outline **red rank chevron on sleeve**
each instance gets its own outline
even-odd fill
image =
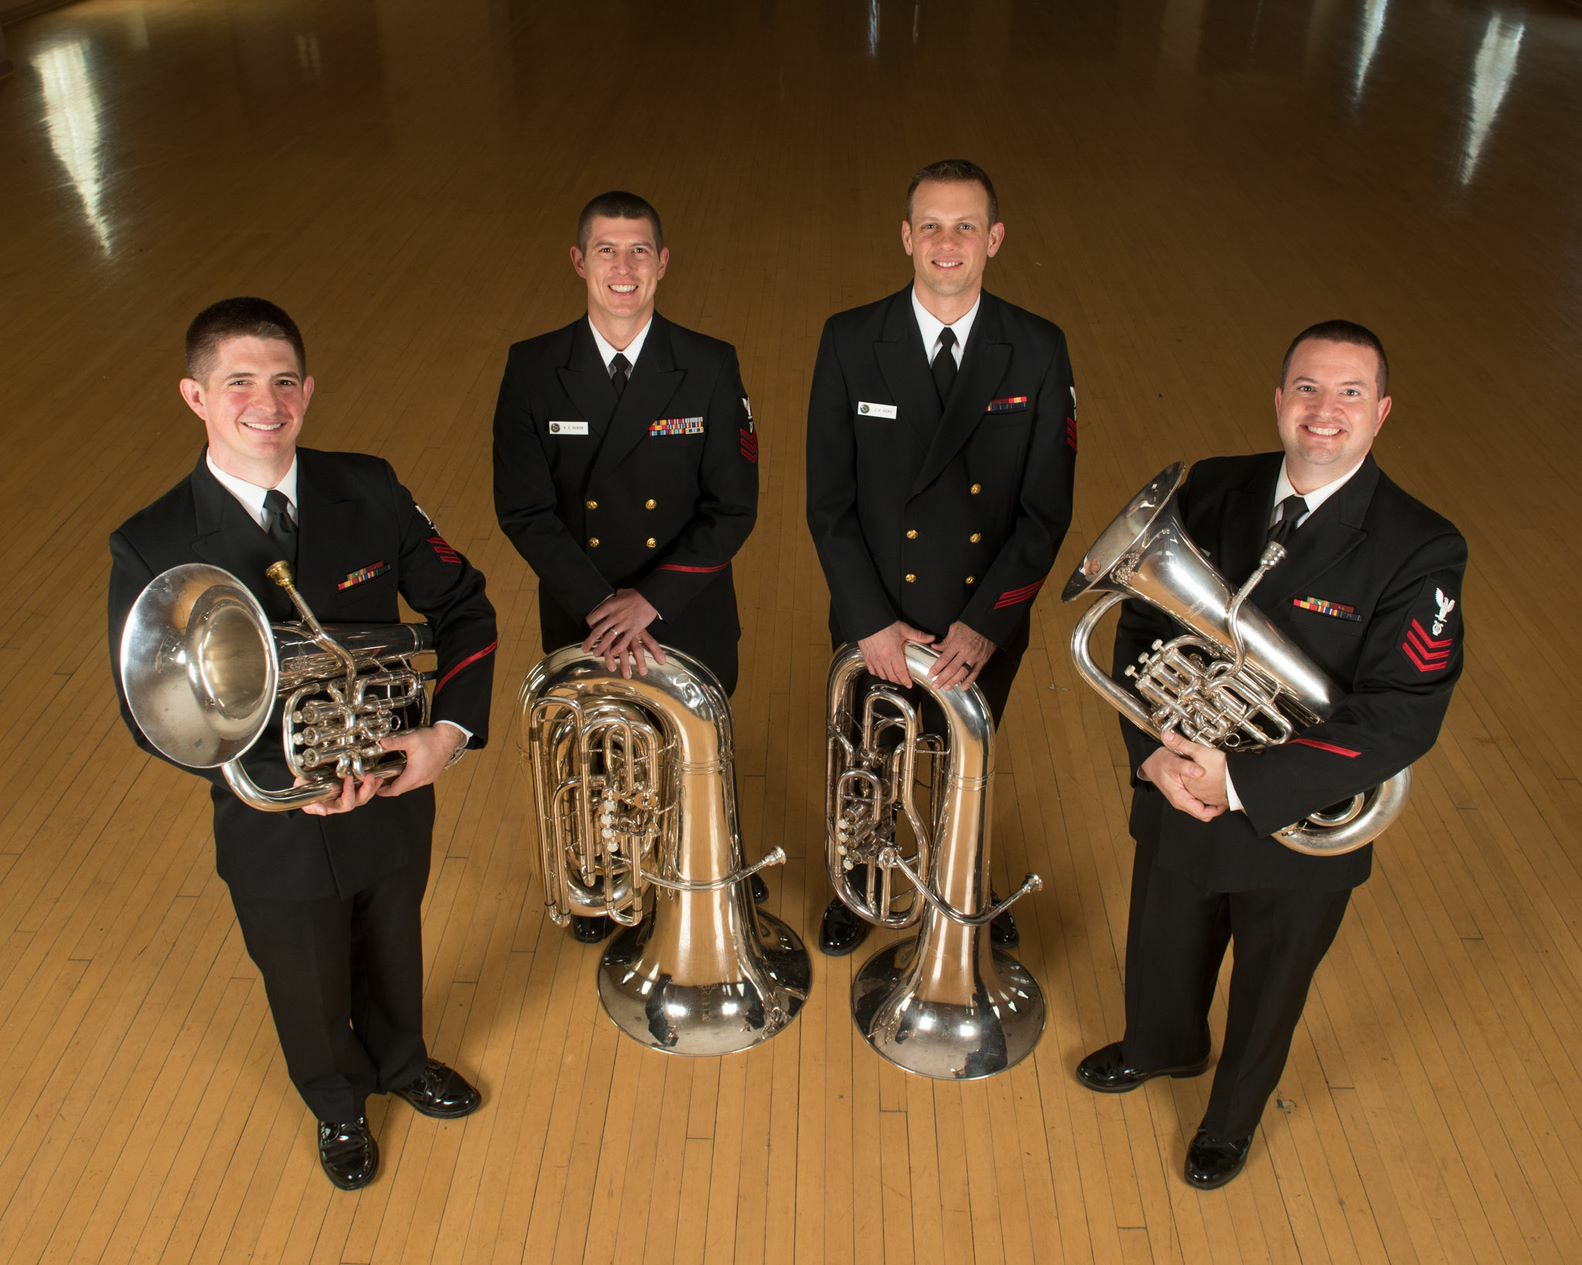
[[[1428,674],[1444,670],[1450,665],[1455,639],[1451,637],[1437,639],[1431,636],[1418,620],[1413,618],[1401,647],[1407,659],[1420,674]]]

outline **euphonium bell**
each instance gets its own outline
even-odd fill
[[[705,665],[667,646],[665,664],[650,662],[647,673],[627,679],[606,669],[601,657],[570,646],[546,656],[529,674],[521,690],[523,745],[534,785],[546,907],[557,925],[573,915],[610,917],[622,926],[600,962],[599,993],[606,1012],[624,1033],[652,1049],[687,1055],[722,1055],[751,1048],[784,1030],[800,1011],[810,987],[811,963],[802,942],[784,922],[754,907],[748,880],[757,870],[786,860],[778,847],[753,866],[746,865],[737,819],[730,712],[725,694]]]
[[[978,686],[940,691],[927,679],[939,656],[927,647],[911,644],[904,650],[910,675],[944,714],[945,735],[924,734],[921,710],[904,691],[880,682],[856,696],[866,667],[858,647],[839,651],[830,669],[827,694],[828,758],[826,793],[827,866],[836,894],[853,912],[876,926],[895,930],[921,924],[916,936],[879,951],[859,971],[853,985],[853,1018],[869,1044],[889,1061],[909,1071],[937,1079],[964,1080],[986,1077],[1011,1067],[1032,1051],[1043,1029],[1045,1010],[1040,987],[1021,962],[990,944],[987,924],[1022,896],[1041,887],[1039,877],[1030,874],[1009,898],[990,903],[989,836],[994,727],[987,702]]]
[[[1065,586],[1063,602],[1094,592],[1104,595],[1082,615],[1072,635],[1071,650],[1079,675],[1136,726],[1156,738],[1171,729],[1192,741],[1229,750],[1250,750],[1280,744],[1331,714],[1343,696],[1340,686],[1246,599],[1264,576],[1285,557],[1282,545],[1268,544],[1254,573],[1234,592],[1184,531],[1175,499],[1186,478],[1183,464],[1174,463],[1145,485],[1099,536]],[[1334,809],[1314,813],[1274,834],[1288,849],[1315,855],[1337,855],[1360,848],[1381,834],[1404,809],[1411,781],[1408,768]],[[1128,672],[1136,692],[1121,686],[1095,664],[1089,645],[1094,628],[1108,611],[1129,597],[1148,602],[1187,630],[1169,642],[1157,641]]]
[[[154,577],[135,601],[123,629],[119,654],[123,689],[135,722],[155,748],[173,762],[194,769],[220,768],[231,790],[252,808],[285,812],[339,796],[343,778],[389,780],[405,768],[405,756],[384,750],[379,741],[405,727],[427,724],[428,698],[423,685],[433,674],[415,670],[409,660],[433,646],[428,624],[395,624],[324,628],[296,589],[289,565],[277,561],[266,574],[289,595],[301,619],[272,626],[254,595],[231,572],[206,564],[183,564]],[[268,726],[278,700],[282,702],[282,747],[287,769],[301,784],[271,790],[258,787],[241,763]]]

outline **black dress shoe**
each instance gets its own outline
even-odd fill
[[[846,907],[837,897],[831,901],[824,912],[821,923],[819,943],[821,951],[827,956],[843,956],[849,954],[862,944],[867,937],[870,925]]]
[[[595,944],[600,942],[612,933],[615,927],[614,920],[606,917],[589,917],[573,915],[570,921],[570,934],[573,939],[585,944]]]
[[[376,1175],[378,1164],[378,1148],[363,1116],[344,1124],[318,1121],[318,1143],[321,1165],[332,1182],[342,1190],[355,1190],[367,1185]]]
[[[428,1059],[423,1070],[414,1081],[391,1091],[404,1099],[421,1114],[440,1119],[453,1119],[468,1115],[481,1104],[481,1093],[460,1074],[438,1060]]]
[[[1190,1064],[1146,1070],[1133,1067],[1127,1062],[1120,1042],[1115,1042],[1087,1055],[1076,1067],[1076,1077],[1085,1088],[1104,1093],[1120,1093],[1129,1092],[1153,1077],[1167,1075],[1176,1078],[1195,1077],[1208,1069],[1210,1056]]]
[[[750,876],[752,898],[755,904],[763,904],[768,898],[769,892],[766,884],[757,872]]]
[[[1019,944],[1019,932],[1013,915],[1008,908],[990,922],[990,943],[997,948],[1016,948]],[[991,891],[990,899],[991,904],[998,903],[1000,897]]]
[[[1225,1185],[1236,1177],[1245,1165],[1253,1138],[1252,1134],[1234,1138],[1219,1138],[1200,1128],[1186,1151],[1185,1178],[1190,1185],[1201,1190],[1211,1190]]]

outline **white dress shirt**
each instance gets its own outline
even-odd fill
[[[265,497],[270,490],[279,490],[286,496],[292,521],[300,523],[297,505],[298,462],[295,453],[287,474],[272,488],[264,488],[221,470],[215,463],[211,453],[205,453],[209,471],[233,496],[262,528],[266,526],[264,509]]]
[[[597,348],[604,363],[608,375],[610,371],[610,364],[616,354],[624,355],[630,366],[628,374],[634,369],[652,325],[652,315],[649,320],[625,348],[617,349],[604,338],[590,318],[589,325]]]
[[[930,313],[920,301],[914,284],[911,294],[912,306],[930,366],[939,350],[940,335],[947,326]],[[954,332],[956,340],[952,351],[958,370],[961,365],[967,340],[981,305],[981,292],[969,311],[948,327]]]

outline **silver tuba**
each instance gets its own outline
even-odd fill
[[[1043,884],[1031,874],[1009,898],[990,905],[989,836],[994,727],[986,700],[978,687],[938,691],[927,678],[939,656],[927,647],[909,643],[904,650],[911,677],[938,705],[945,717],[946,735],[925,734],[918,708],[905,692],[881,681],[856,697],[865,662],[858,647],[840,650],[830,669],[827,693],[828,751],[826,794],[827,867],[836,894],[853,912],[875,926],[898,931],[922,923],[917,935],[877,952],[859,971],[853,983],[852,1013],[862,1035],[885,1059],[907,1070],[941,1080],[979,1079],[1009,1068],[1033,1050],[1044,1026],[1044,1000],[1037,982],[1015,957],[990,945],[986,925],[1017,900]]]
[[[1267,544],[1253,573],[1235,593],[1185,532],[1174,500],[1186,477],[1183,464],[1175,463],[1150,481],[1100,535],[1068,582],[1061,598],[1066,602],[1088,593],[1105,594],[1080,618],[1070,641],[1073,658],[1082,678],[1136,726],[1156,738],[1172,729],[1189,740],[1227,750],[1253,750],[1286,742],[1299,731],[1330,716],[1342,697],[1340,686],[1247,600],[1254,587],[1286,554],[1280,543]],[[1274,834],[1287,848],[1313,855],[1338,855],[1360,848],[1381,834],[1404,809],[1410,786],[1409,768],[1332,810],[1314,813]],[[1088,647],[1094,627],[1111,608],[1135,597],[1163,611],[1188,631],[1168,642],[1156,641],[1125,674],[1135,683],[1135,695],[1096,666]]]
[[[192,769],[220,768],[230,789],[249,806],[262,811],[287,811],[339,796],[344,776],[359,780],[396,778],[406,765],[402,753],[384,751],[379,741],[407,726],[427,724],[428,698],[423,685],[433,675],[413,669],[411,659],[433,646],[427,623],[324,628],[298,592],[289,565],[281,560],[268,568],[267,575],[288,594],[301,619],[272,626],[255,596],[232,573],[204,563],[170,568],[150,581],[134,603],[123,629],[119,657],[123,688],[132,717],[155,748],[173,762]],[[259,788],[240,761],[267,729],[278,699],[283,701],[281,740],[287,768],[301,784],[279,789]]]
[[[791,1024],[806,1000],[811,980],[811,961],[799,938],[785,923],[755,908],[747,880],[759,869],[785,862],[784,849],[776,848],[754,865],[746,865],[737,819],[730,712],[725,694],[705,665],[667,646],[665,664],[650,663],[647,673],[627,679],[606,669],[601,658],[570,645],[547,656],[531,670],[521,689],[522,741],[535,793],[546,907],[557,925],[574,916],[607,916],[622,926],[602,957],[598,988],[606,1013],[623,1032],[651,1049],[696,1056],[732,1054],[765,1042]]]

